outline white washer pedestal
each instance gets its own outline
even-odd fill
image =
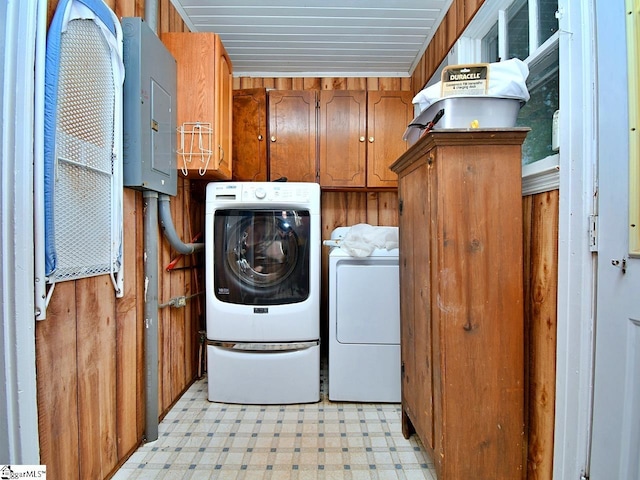
[[[368,257],[351,257],[338,246],[329,251],[329,356],[328,363],[329,401],[381,402],[399,403],[401,399],[401,380],[399,290],[398,249],[387,250],[377,249]]]
[[[252,404],[280,404],[311,403],[320,401],[320,348],[317,342],[306,342],[309,346],[292,344],[296,349],[252,350],[250,344],[238,344],[231,346],[208,344],[207,349],[208,375],[208,399],[214,402]]]

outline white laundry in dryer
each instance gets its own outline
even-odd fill
[[[329,399],[333,401],[382,402],[401,402],[400,327],[398,249],[374,248],[370,255],[362,257],[351,256],[346,248],[340,248],[340,241],[349,233],[349,227],[340,227],[332,232],[332,240],[323,242],[331,247],[329,254],[329,323],[328,368]]]

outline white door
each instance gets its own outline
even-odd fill
[[[629,210],[637,212],[639,199],[637,192],[638,172],[629,171],[630,159],[638,156],[629,153],[628,124],[627,77],[624,67],[627,62],[625,48],[625,14],[623,2],[608,3],[603,0],[597,16],[599,77],[599,133],[599,198],[597,310],[595,338],[594,406],[590,471],[589,480],[636,480],[640,478],[640,256],[633,257],[633,250],[639,246],[630,237],[630,230],[640,229]],[[636,188],[629,188],[629,177],[635,177]],[[622,75],[610,75],[613,70],[618,70]]]

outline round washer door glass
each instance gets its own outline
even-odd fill
[[[309,294],[309,257],[310,217],[308,211],[277,210],[230,210],[216,210],[214,221],[214,285],[216,297],[223,302],[248,305],[272,305],[296,303],[306,300]]]

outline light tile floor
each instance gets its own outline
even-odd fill
[[[206,378],[195,382],[179,400],[159,425],[159,439],[140,447],[117,472],[113,479],[232,479],[236,480],[339,479],[351,480],[366,479],[436,479],[435,470],[416,435],[407,440],[401,434],[401,407],[397,404],[338,403],[329,401],[323,387],[320,403],[270,406],[211,403],[207,399],[207,382]]]

